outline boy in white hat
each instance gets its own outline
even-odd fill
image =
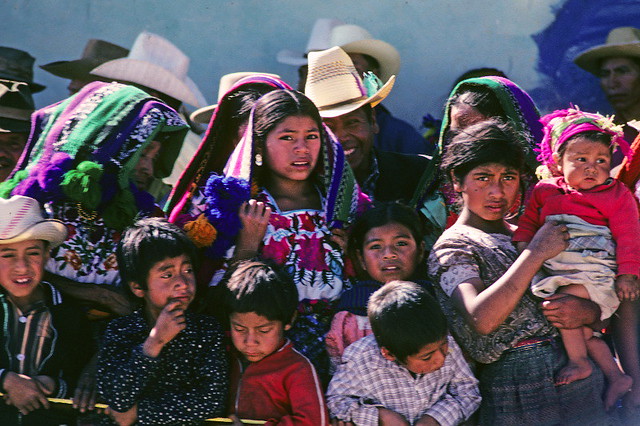
[[[0,199],[0,323],[4,326],[0,338],[0,345],[6,350],[0,351],[0,390],[4,395],[4,399],[0,404],[0,424],[73,424],[75,415],[51,409],[47,397],[65,398],[70,393],[82,369],[93,353],[89,327],[80,308],[62,296],[55,287],[43,280],[44,268],[49,256],[49,249],[63,242],[67,234],[66,226],[60,221],[43,218],[37,200],[22,196],[15,196],[9,199]]]

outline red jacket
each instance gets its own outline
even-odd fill
[[[324,393],[314,368],[308,359],[294,349],[289,340],[278,351],[257,362],[249,364],[245,371],[239,359],[234,356],[231,363],[231,403],[230,411],[240,418],[267,420],[267,425],[299,425],[320,426],[329,424],[327,408],[324,399]]]

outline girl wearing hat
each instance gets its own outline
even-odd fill
[[[301,93],[289,90],[276,90],[261,97],[254,106],[245,134],[226,164],[224,177],[213,173],[203,191],[207,199],[205,212],[183,225],[189,234],[211,259],[237,260],[260,256],[284,266],[297,284],[300,301],[297,318],[289,334],[297,349],[310,358],[323,379],[327,379],[328,361],[323,338],[329,328],[335,305],[345,285],[344,244],[333,236],[333,230],[342,228],[353,220],[366,199],[359,190],[339,143],[326,131],[315,105]],[[218,283],[224,270],[219,270],[211,283]]]
[[[153,197],[142,189],[151,176],[161,178],[169,175],[180,149],[187,126],[173,109],[139,89],[116,83],[95,82],[86,86],[76,95],[38,111],[33,116],[33,129],[24,152],[15,170],[8,180],[0,185],[0,196],[23,195],[35,198],[52,212],[53,216],[66,224],[69,234],[65,241],[52,252],[47,268],[61,288],[82,300],[95,303],[116,313],[128,313],[128,303],[116,292],[105,290],[102,284],[113,290],[119,290],[119,276],[115,259],[115,249],[121,233],[138,216],[158,214]]]

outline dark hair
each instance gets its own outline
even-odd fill
[[[224,305],[225,313],[227,317],[233,313],[243,313],[252,312],[265,317],[271,321],[281,321],[284,325],[292,323],[298,304],[298,293],[297,288],[291,277],[272,262],[266,261],[249,260],[234,263],[217,286],[220,287],[219,296]]]
[[[404,226],[409,230],[417,245],[419,247],[423,240],[425,231],[423,224],[418,215],[413,209],[399,202],[386,202],[382,203],[378,203],[372,208],[363,213],[355,222],[350,230],[348,242],[348,253],[355,265],[358,264],[357,259],[357,253],[362,251],[366,235],[371,229],[383,226],[392,223],[396,223]]]
[[[179,227],[160,218],[146,218],[137,221],[125,231],[117,247],[116,253],[118,266],[122,281],[125,285],[135,281],[141,288],[146,290],[149,272],[155,264],[166,259],[186,255],[194,263],[196,259],[196,248],[193,243]]]
[[[355,52],[352,53],[357,53],[361,55],[366,61],[368,65],[368,69],[371,70],[375,69],[380,70],[380,64],[378,60],[372,56],[367,54]]]
[[[407,357],[416,354],[427,344],[433,343],[446,337],[448,333],[447,321],[435,299],[423,288],[416,283],[405,281],[393,281],[384,285],[370,296],[368,304],[368,316],[374,335],[379,346],[384,347],[401,362],[405,362]]]
[[[608,147],[610,154],[613,154],[614,147],[611,142],[612,142],[612,135],[602,132],[596,130],[587,131],[578,133],[572,136],[559,146],[557,153],[561,160],[566,150],[569,142],[579,138],[583,138],[593,142],[601,143]]]
[[[322,119],[317,108],[313,102],[303,94],[297,91],[282,89],[278,89],[270,92],[261,97],[254,105],[253,118],[253,133],[254,143],[257,149],[256,151],[264,153],[265,149],[265,143],[269,133],[281,122],[289,117],[296,116],[308,116],[317,124],[321,137],[325,142],[327,137],[324,132]],[[264,173],[265,167],[258,167],[258,180],[264,182]],[[322,166],[322,157],[319,157],[316,167],[316,171]]]
[[[451,107],[464,103],[473,107],[486,117],[499,117],[506,120],[507,118],[505,112],[498,99],[495,93],[487,87],[474,85],[466,85],[463,83],[455,94],[451,96],[449,100]],[[463,100],[461,99],[464,95],[468,95]]]
[[[440,167],[442,172],[451,180],[452,171],[458,181],[462,182],[468,173],[473,169],[481,165],[495,163],[510,167],[520,172],[525,171],[524,149],[518,141],[525,138],[519,137],[517,132],[508,124],[496,119],[491,119],[473,125],[461,131],[455,136],[446,148]]]
[[[504,72],[496,68],[490,67],[482,67],[471,69],[466,71],[457,78],[454,83],[452,89],[456,86],[461,82],[468,79],[472,78],[476,78],[490,76],[500,76],[498,77],[508,78]]]

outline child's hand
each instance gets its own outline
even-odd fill
[[[620,301],[633,301],[637,300],[640,296],[640,283],[635,275],[627,274],[623,274],[616,277],[615,285],[616,293]]]
[[[83,370],[78,381],[73,398],[73,407],[83,413],[88,410],[93,410],[95,406],[97,392],[96,385],[97,361],[97,354],[95,354]]]
[[[568,247],[569,234],[568,229],[565,225],[555,223],[547,222],[538,230],[526,249],[535,255],[540,256],[543,261],[551,258],[557,255],[563,251]]]
[[[158,316],[155,324],[143,346],[143,350],[146,355],[154,358],[158,356],[162,348],[174,338],[179,333],[186,328],[186,320],[184,314],[184,310],[182,307],[182,302],[178,300],[171,300],[162,310]]]
[[[378,408],[379,426],[410,426],[409,422],[401,415],[391,410],[384,408]]]
[[[4,382],[4,388],[6,392],[4,398],[5,402],[9,405],[15,406],[24,416],[30,412],[41,408],[48,409],[50,404],[45,396],[51,394],[53,389],[47,389],[44,384],[34,378],[24,375],[11,372],[6,375]]]
[[[120,426],[129,426],[134,424],[137,420],[137,404],[134,404],[132,408],[125,412],[118,412],[110,408],[110,407],[105,410],[105,414],[106,414],[116,423]]]
[[[237,240],[236,249],[236,259],[245,259],[253,257],[257,253],[265,234],[271,213],[271,208],[264,203],[252,199],[242,204],[239,210],[239,216],[242,226]]]

